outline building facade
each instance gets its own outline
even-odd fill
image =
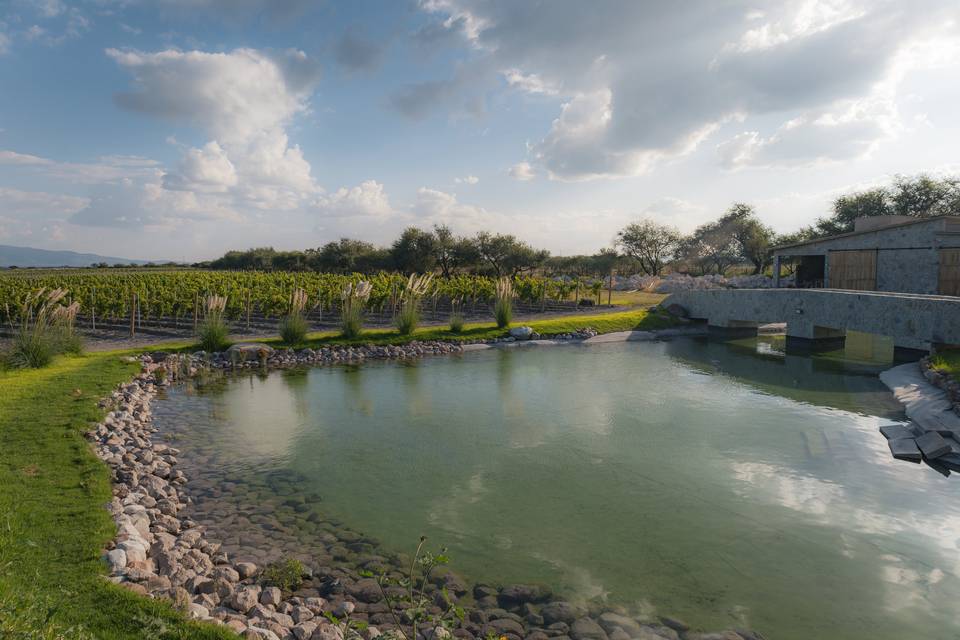
[[[898,216],[859,218],[853,232],[774,248],[774,272],[779,287],[780,266],[790,259],[796,264],[795,285],[802,288],[822,288],[960,296],[960,216],[948,216],[917,219]]]

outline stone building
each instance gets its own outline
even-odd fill
[[[779,274],[779,266],[788,259],[796,263],[796,286],[803,288],[822,288],[960,296],[960,216],[950,216],[921,219],[901,216],[880,216],[857,219],[853,232],[774,248],[774,273]]]

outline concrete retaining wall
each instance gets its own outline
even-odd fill
[[[714,332],[741,335],[754,333],[758,324],[786,322],[788,339],[815,345],[834,346],[842,342],[845,330],[849,330],[890,336],[898,348],[926,351],[939,344],[960,344],[960,297],[821,289],[744,289],[725,290],[687,291],[672,294],[663,304],[680,304],[692,318],[705,320]]]

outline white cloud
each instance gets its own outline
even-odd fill
[[[143,178],[155,175],[158,171],[159,163],[150,159],[136,156],[103,156],[95,162],[85,163],[77,163],[61,162],[34,155],[21,153],[10,150],[0,150],[0,165],[9,165],[40,173],[42,176],[79,184],[97,184],[117,182],[127,179]]]
[[[528,181],[533,180],[536,176],[535,172],[532,166],[529,162],[524,161],[516,164],[511,167],[509,171],[510,177],[520,181]]]
[[[129,50],[108,49],[106,54],[134,76],[135,91],[117,96],[117,102],[125,108],[172,121],[186,121],[214,138],[201,148],[186,149],[178,169],[165,175],[163,186],[171,190],[201,194],[220,194],[219,209],[234,211],[290,211],[304,207],[322,191],[311,174],[311,168],[299,146],[290,144],[286,129],[293,118],[308,111],[310,98],[319,80],[319,66],[300,51],[269,52],[250,49],[239,49],[226,53],[168,50],[152,53]]]
[[[90,201],[88,198],[68,195],[63,195],[44,192],[26,191],[0,187],[0,208],[6,215],[19,216],[26,218],[53,217],[61,217],[73,214],[88,205]]]
[[[602,10],[577,0],[556,0],[546,12],[535,4],[497,0],[481,3],[466,0],[421,1],[421,8],[439,17],[443,25],[457,30],[476,53],[475,64],[500,69],[509,86],[561,98],[560,112],[543,138],[532,145],[531,162],[554,178],[569,180],[643,174],[661,161],[691,152],[723,124],[738,120],[772,147],[786,148],[787,122],[807,121],[824,142],[804,150],[797,140],[786,160],[791,164],[831,158],[851,158],[890,136],[895,127],[865,111],[855,118],[840,117],[830,130],[823,114],[843,114],[847,104],[883,101],[916,58],[903,54],[929,41],[958,43],[960,32],[954,0],[929,0],[921,12],[904,3],[887,0],[791,0],[782,2],[745,0],[717,3],[710,0],[660,4],[613,0]],[[779,132],[761,133],[771,120],[779,118]],[[841,134],[829,145],[827,131]],[[767,161],[774,162],[779,154],[770,152]]]
[[[170,190],[163,186],[161,176],[157,175],[153,179],[142,181],[127,180],[104,191],[93,198],[87,206],[70,217],[69,221],[74,224],[87,226],[154,230],[174,228],[191,222],[218,220],[222,221],[241,222],[243,217],[229,205],[228,201],[216,194],[207,194],[195,191]]]
[[[11,43],[10,37],[2,30],[4,25],[0,22],[0,55],[3,55],[9,52]]]
[[[560,92],[558,88],[545,81],[538,75],[533,73],[529,74],[525,74],[519,69],[513,68],[502,71],[502,75],[510,87],[516,88],[528,93],[535,94],[541,94],[551,96],[556,95]]]
[[[474,185],[478,184],[480,180],[477,176],[471,175],[462,178],[458,177],[453,181],[457,184],[463,184]]]
[[[9,150],[0,150],[0,164],[19,165],[43,165],[52,164],[51,160],[32,155],[19,153]]]
[[[325,216],[342,217],[373,216],[387,216],[393,212],[383,185],[373,180],[367,180],[357,186],[350,188],[342,187],[332,194],[321,197],[316,204],[317,209]]]
[[[168,189],[187,191],[225,192],[231,187],[235,186],[238,181],[236,170],[223,148],[215,141],[211,141],[201,149],[189,149],[185,154],[176,173],[167,173],[163,179],[163,186]]]
[[[425,187],[417,189],[416,199],[411,209],[414,215],[420,219],[421,223],[432,224],[449,224],[456,229],[464,229],[477,230],[490,222],[492,217],[488,211],[481,207],[460,203],[455,194]]]

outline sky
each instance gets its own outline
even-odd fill
[[[506,232],[558,254],[590,253],[611,245],[619,228],[642,217],[671,224],[686,232],[720,215],[732,202],[749,202],[775,231],[791,232],[829,213],[831,200],[843,193],[887,183],[897,174],[960,174],[960,4],[955,0],[684,0],[381,0],[0,0],[0,243],[147,259],[200,260],[252,245],[304,250],[346,236],[387,244],[405,227],[446,224],[459,233]]]

